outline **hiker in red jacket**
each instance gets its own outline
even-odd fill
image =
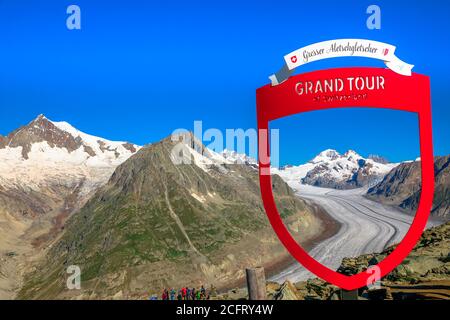
[[[187,291],[185,287],[184,287],[181,289],[182,293],[182,299],[185,300],[186,300],[186,295]]]

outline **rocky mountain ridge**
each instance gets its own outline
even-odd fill
[[[178,138],[170,137],[141,149],[116,169],[106,185],[100,188],[81,210],[76,213],[67,221],[62,236],[52,244],[45,257],[26,278],[25,283],[19,294],[20,298],[97,298],[120,297],[130,299],[144,297],[151,289],[157,292],[164,287],[177,287],[188,282],[197,285],[207,282],[219,287],[244,279],[243,266],[258,263],[269,265],[288,256],[269,225],[261,202],[257,170],[249,165],[236,164],[207,149],[190,134],[182,134]],[[313,213],[312,208],[295,196],[292,190],[276,175],[273,181],[278,206],[287,226],[299,241],[312,240],[323,231],[320,221]],[[68,290],[65,285],[67,275],[66,268],[70,265],[79,265],[82,271],[83,289],[77,292]]]
[[[398,206],[413,214],[418,206],[420,198],[421,188],[421,173],[420,160],[412,162],[401,164],[386,175],[380,183],[369,189],[367,194],[369,198],[391,205]],[[434,199],[431,214],[435,217],[447,220],[450,218],[450,154],[449,156],[435,157],[435,182]]]

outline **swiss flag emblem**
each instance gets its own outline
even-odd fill
[[[290,58],[290,59],[292,63],[296,63],[297,61],[297,55],[296,57],[295,55]]]

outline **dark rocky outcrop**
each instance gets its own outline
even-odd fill
[[[421,188],[421,172],[420,161],[416,161],[409,163],[404,163],[395,168],[387,174],[381,182],[375,186],[369,189],[367,195],[373,199],[384,203],[398,206],[410,212],[414,213],[418,206],[420,198]],[[448,156],[435,158],[435,185],[433,206],[431,213],[432,215],[446,220],[450,219],[450,155]]]

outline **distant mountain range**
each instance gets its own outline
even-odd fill
[[[340,189],[348,189],[361,187],[378,183],[386,174],[398,165],[397,163],[389,163],[383,158],[374,156],[365,158],[354,151],[350,150],[342,154],[333,149],[329,149],[322,152],[305,164],[297,166],[287,166],[279,170],[273,170],[274,173],[278,174],[287,181],[295,180],[299,183],[308,184],[313,186]]]

